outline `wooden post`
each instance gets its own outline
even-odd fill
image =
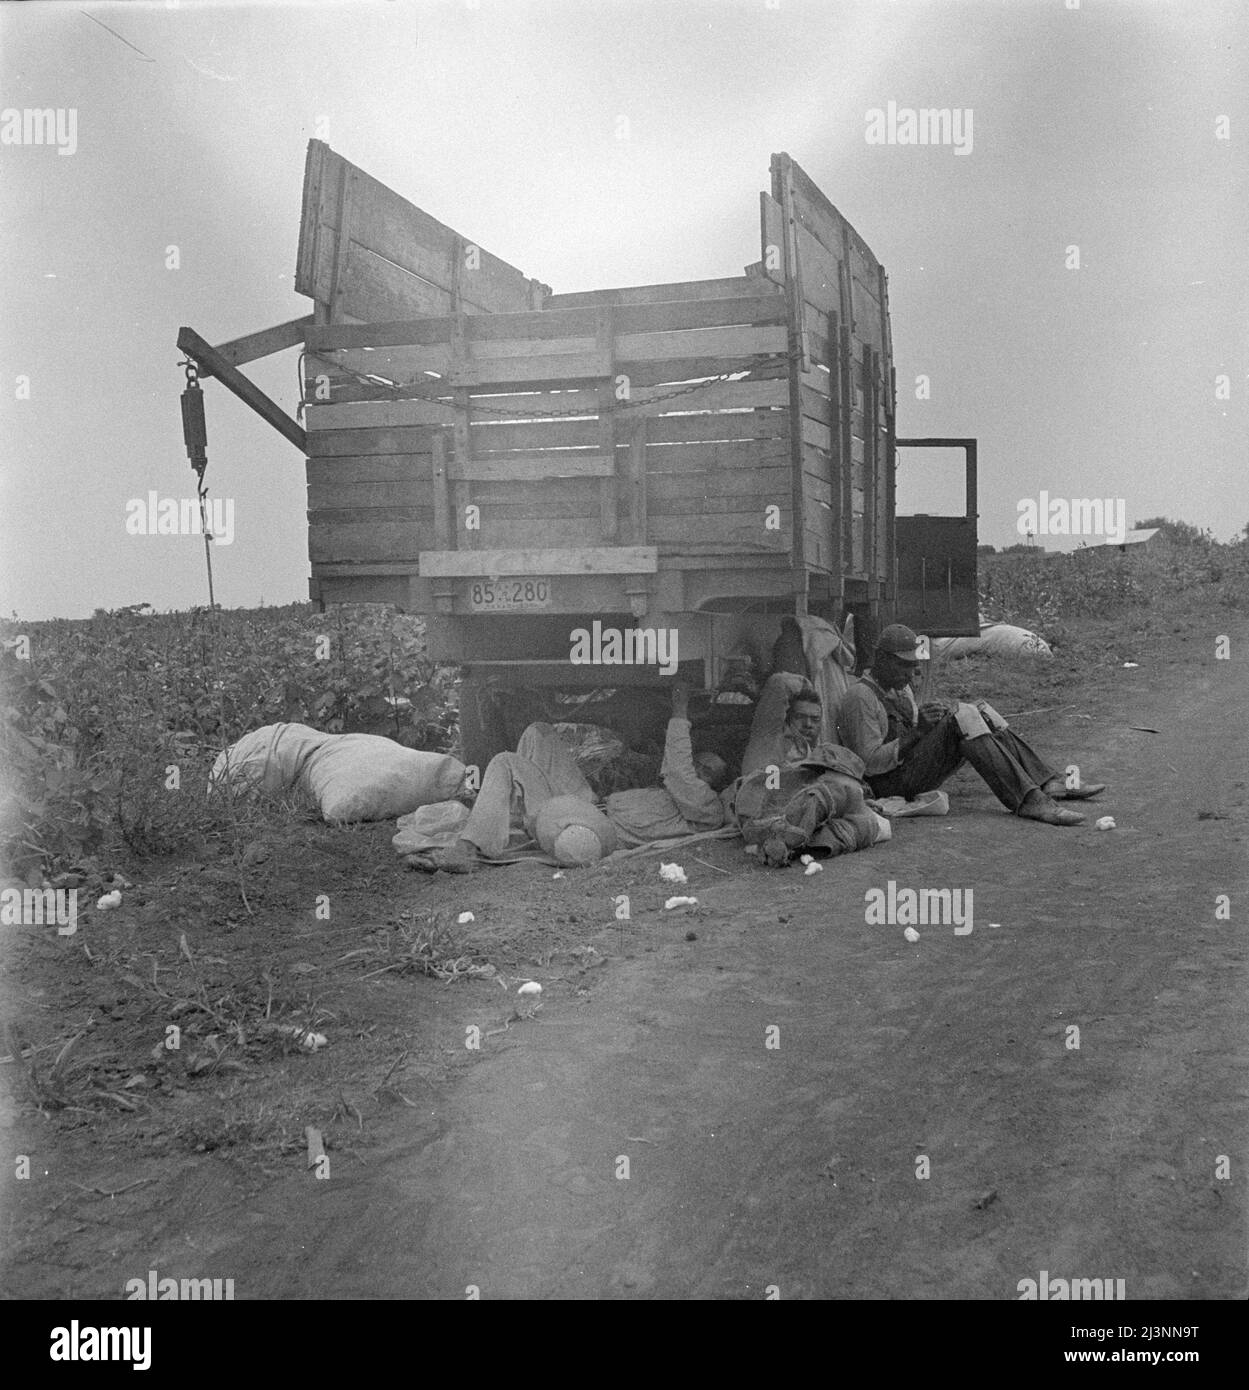
[[[604,355],[609,365],[608,379],[598,388],[598,408],[601,452],[613,462],[612,475],[603,478],[600,484],[600,513],[602,536],[605,542],[616,541],[618,534],[618,479],[615,467],[616,451],[615,366],[614,351],[615,339],[613,306],[607,305],[596,310],[596,350]]]
[[[446,437],[442,429],[437,429],[432,438],[432,472],[435,550],[452,550],[452,534],[450,520],[450,489],[447,474]]]

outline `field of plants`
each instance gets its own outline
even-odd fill
[[[41,875],[65,871],[121,846],[138,855],[176,853],[208,834],[237,834],[245,809],[207,790],[207,776],[217,752],[242,735],[269,722],[298,721],[332,732],[360,731],[387,735],[409,747],[442,751],[451,747],[456,731],[454,672],[436,668],[426,658],[420,621],[375,607],[341,608],[322,615],[306,604],[251,610],[154,614],[146,604],[97,614],[90,620],[3,624],[4,647],[0,662],[0,764],[7,772],[0,817],[0,860],[14,877],[37,886]]]
[[[367,605],[320,613],[307,604],[249,610],[157,614],[143,603],[76,621],[0,622],[0,766],[6,773],[0,797],[0,873],[33,887],[67,873],[87,878],[100,855],[124,849],[137,856],[179,853],[211,836],[228,838],[236,857],[245,851],[253,809],[207,793],[207,774],[218,751],[248,731],[278,720],[295,720],[329,731],[361,731],[387,735],[409,747],[442,751],[457,746],[456,672],[427,660],[420,619]],[[1224,545],[1182,523],[1167,523],[1156,543],[1124,553],[1102,548],[1063,555],[1020,549],[980,559],[981,607],[987,617],[1031,628],[1076,658],[1098,661],[1097,651],[1079,652],[1078,620],[1134,613],[1145,628],[1160,604],[1243,606],[1249,593],[1249,542]]]

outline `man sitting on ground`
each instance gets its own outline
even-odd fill
[[[755,709],[748,743],[742,759],[743,778],[762,768],[792,764],[809,755],[819,742],[822,710],[819,696],[811,682],[805,676],[783,671],[770,676],[764,686]]]
[[[475,871],[481,859],[498,859],[538,841],[542,848],[568,866],[594,863],[621,844],[630,846],[721,828],[729,814],[721,793],[731,780],[726,763],[713,752],[692,753],[687,689],[679,684],[673,690],[672,716],[668,722],[661,776],[663,785],[611,793],[599,810],[593,792],[569,750],[549,724],[533,723],[522,733],[516,752],[497,754],[488,765],[476,800],[458,840],[431,866],[463,873]]]
[[[838,715],[838,737],[863,760],[866,779],[875,798],[900,796],[908,800],[939,787],[965,761],[975,769],[1005,807],[1022,818],[1065,826],[1081,823],[1085,816],[1056,805],[1057,801],[1089,798],[1104,790],[1104,784],[1088,784],[1069,790],[1060,776],[983,700],[976,705],[937,701],[917,707],[910,686],[921,668],[915,632],[899,623],[880,632],[871,668],[843,696]]]

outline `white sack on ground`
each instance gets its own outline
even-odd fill
[[[940,656],[960,657],[975,654],[1010,656],[1022,654],[1051,657],[1053,653],[1048,643],[1036,633],[1016,626],[1000,623],[982,623],[979,637],[936,638],[930,643],[934,653]]]
[[[358,733],[330,735],[301,724],[276,724],[254,731],[217,757],[209,784],[216,785],[229,772],[238,786],[274,792],[302,789],[313,798],[326,822],[349,822],[397,818],[430,803],[448,800],[459,792],[465,772],[464,765],[450,755],[409,749],[381,736]]]
[[[300,781],[308,760],[332,735],[299,723],[277,723],[260,728],[244,736],[217,757],[210,776],[210,791],[224,780],[228,772],[236,792],[256,789],[275,794],[293,790]]]

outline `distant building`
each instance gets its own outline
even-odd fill
[[[1129,546],[1146,545],[1159,535],[1161,528],[1129,530],[1121,542],[1105,541],[1079,548],[1088,550],[1117,549],[1122,553],[1126,554]]]

